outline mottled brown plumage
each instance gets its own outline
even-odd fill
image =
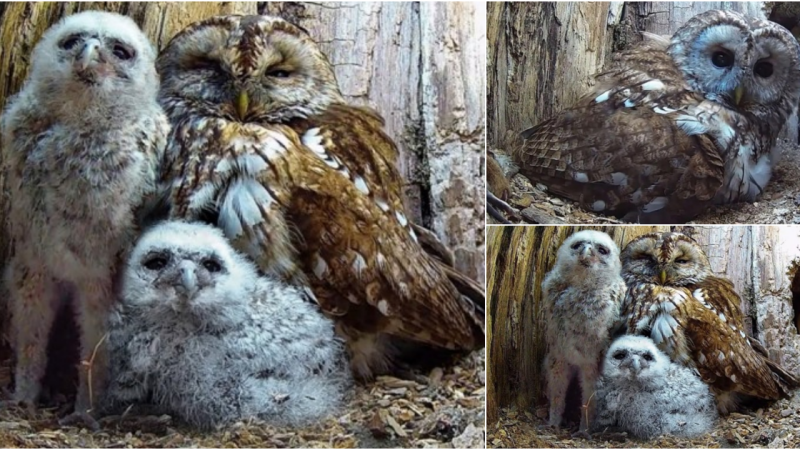
[[[686,235],[679,233],[656,233],[643,236],[629,243],[622,253],[623,275],[628,287],[621,314],[628,334],[642,334],[648,336],[674,361],[696,369],[703,381],[709,384],[716,395],[719,409],[723,414],[735,410],[742,395],[772,400],[787,396],[790,389],[797,387],[798,381],[777,364],[768,360],[766,352],[760,345],[753,346],[746,333],[743,315],[740,308],[741,300],[730,281],[713,275],[707,258],[697,243]]]
[[[163,79],[160,99],[174,126],[163,179],[171,186],[172,217],[209,220],[222,228],[235,247],[255,260],[262,271],[310,288],[322,309],[337,320],[337,329],[348,341],[356,372],[365,377],[390,369],[394,351],[390,336],[449,350],[469,350],[483,346],[483,293],[447,267],[447,257],[434,258],[424,250],[403,207],[400,175],[396,167],[397,147],[383,131],[383,119],[369,108],[347,105],[340,94],[329,62],[304,31],[280,19],[264,16],[223,16],[194,24],[173,39],[159,58],[158,66]],[[440,256],[446,254],[426,235],[427,247]],[[462,297],[458,288],[471,295]]]

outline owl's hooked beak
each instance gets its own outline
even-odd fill
[[[659,274],[659,280],[662,285],[666,283],[665,282],[667,277],[666,271],[662,269]]]
[[[78,68],[82,71],[87,70],[90,66],[94,66],[100,64],[105,63],[105,60],[100,50],[101,44],[99,40],[95,39],[88,39],[79,53],[75,61]]]
[[[743,97],[744,92],[744,88],[740,85],[734,89],[733,94],[734,103],[737,107],[739,105]]]
[[[235,108],[239,119],[244,121],[248,113],[249,109],[249,97],[246,91],[241,91],[237,96],[235,100]]]
[[[187,300],[191,300],[199,290],[197,277],[196,277],[194,264],[186,261],[183,261],[180,266],[180,271],[181,277],[180,282],[186,293]]]

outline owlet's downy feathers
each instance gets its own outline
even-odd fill
[[[30,72],[21,91],[11,99],[2,117],[2,135],[10,210],[8,224],[12,255],[5,274],[12,317],[11,332],[16,358],[14,399],[35,405],[41,390],[40,382],[47,364],[47,340],[57,310],[67,301],[74,312],[80,329],[80,357],[87,362],[106,331],[107,315],[116,298],[111,285],[117,262],[135,239],[134,213],[147,195],[156,190],[157,166],[162,158],[169,125],[156,100],[158,89],[154,49],[132,19],[111,13],[91,11],[69,16],[46,31],[32,52]],[[94,358],[92,388],[97,398],[107,385],[107,346],[100,345]],[[76,413],[85,413],[91,406],[86,368],[81,368]]]
[[[304,30],[276,17],[232,15],[212,18],[193,24],[174,37],[158,58],[162,86],[159,98],[173,126],[163,176],[172,218],[212,223],[222,229],[234,247],[254,260],[261,272],[309,289],[324,312],[335,320],[338,333],[346,338],[354,372],[365,378],[391,370],[398,355],[395,341],[409,342],[451,351],[466,351],[483,347],[483,292],[478,285],[426,251],[421,233],[409,220],[402,203],[402,179],[396,167],[397,147],[383,131],[383,119],[371,109],[347,105],[340,93],[329,61]]]
[[[625,221],[648,223],[676,223],[688,221],[712,205],[754,200],[768,183],[779,156],[778,135],[800,100],[800,58],[797,41],[788,30],[772,22],[745,17],[733,11],[711,10],[692,18],[666,42],[651,38],[633,49],[616,54],[603,72],[596,75],[594,88],[568,109],[524,132],[511,152],[522,173],[534,183],[544,183],[551,192],[579,203],[585,210],[621,217]]]
[[[207,429],[249,418],[259,418],[274,424],[295,426],[306,424],[331,414],[342,401],[351,381],[343,344],[335,337],[332,321],[322,315],[317,306],[306,301],[301,291],[269,276],[260,276],[251,262],[231,248],[221,231],[209,225],[166,221],[155,226],[140,238],[124,270],[122,278],[122,301],[115,309],[110,322],[109,343],[112,361],[112,381],[107,402],[113,410],[124,410],[129,403],[149,402],[194,426]]]

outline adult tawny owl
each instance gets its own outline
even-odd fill
[[[768,182],[777,157],[775,153],[778,134],[800,99],[800,63],[797,40],[779,24],[747,18],[735,12],[714,10],[695,16],[676,32],[667,45],[656,39],[615,55],[610,65],[597,76],[593,90],[571,107],[552,118],[522,133],[522,141],[513,148],[513,155],[522,172],[533,181],[543,183],[556,194],[578,202],[589,211],[615,215],[628,221],[671,223],[687,221],[714,204],[754,200]]]
[[[47,341],[56,311],[63,302],[70,301],[80,328],[81,358],[87,362],[106,331],[107,314],[116,297],[111,286],[117,259],[135,239],[134,210],[155,187],[169,125],[157,102],[158,80],[154,64],[155,52],[145,36],[131,19],[115,14],[91,11],[69,16],[47,31],[33,50],[31,71],[21,92],[13,98],[3,116],[2,127],[10,210],[8,227],[13,253],[6,275],[12,306],[12,339],[16,350],[15,399],[33,405],[40,393],[40,381],[45,370]],[[92,369],[92,393],[100,395],[106,383],[107,360],[106,347],[99,345]],[[86,368],[81,367],[76,413],[83,413],[91,407]]]
[[[672,360],[698,370],[702,380],[710,385],[717,398],[718,409],[724,414],[736,409],[739,401],[745,396],[767,399],[780,399],[798,384],[795,377],[767,358],[766,353],[757,341],[749,339],[744,328],[741,300],[730,281],[714,275],[704,252],[694,240],[681,233],[653,233],[633,240],[624,249],[621,256],[623,265],[622,274],[628,287],[621,313],[627,333],[649,336]]]
[[[220,230],[210,225],[167,221],[149,229],[138,241],[122,273],[121,299],[110,318],[108,344],[111,348],[112,378],[108,391],[108,405],[121,411],[131,403],[150,402],[196,427],[209,428],[255,417],[274,423],[294,426],[320,419],[332,413],[341,403],[352,382],[342,342],[335,338],[333,322],[322,314],[317,306],[306,301],[301,291],[267,276],[259,276],[254,265],[232,249]]]
[[[364,378],[389,369],[394,356],[391,336],[449,350],[468,350],[483,346],[483,292],[474,304],[458,292],[470,282],[425,252],[402,206],[402,179],[395,165],[397,147],[382,130],[383,120],[371,109],[346,105],[340,93],[329,61],[303,30],[281,19],[267,16],[221,16],[198,22],[174,37],[159,57],[157,65],[163,81],[159,99],[174,126],[168,145],[164,179],[170,188],[171,217],[208,221],[221,227],[237,249],[252,257],[262,271],[301,285],[309,284],[322,309],[337,320],[337,331],[347,338],[354,370]]]
[[[589,230],[572,234],[559,248],[555,266],[546,276],[542,285],[545,323],[545,336],[548,348],[544,364],[547,381],[547,394],[550,405],[549,425],[560,426],[563,417],[567,390],[572,378],[578,378],[582,393],[582,405],[588,405],[588,414],[582,414],[580,429],[587,430],[587,423],[592,424],[596,401],[592,401],[603,355],[610,342],[610,330],[619,317],[620,305],[625,292],[625,284],[620,275],[619,250],[613,240],[605,233]]]

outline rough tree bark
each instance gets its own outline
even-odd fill
[[[764,344],[773,360],[778,361],[791,371],[800,375],[800,337],[795,319],[800,311],[800,229],[793,227],[722,226],[711,227],[630,226],[626,227],[490,227],[487,238],[487,294],[489,315],[487,319],[488,339],[487,386],[490,394],[487,401],[487,416],[490,423],[497,419],[498,409],[512,404],[522,411],[544,402],[541,365],[545,354],[541,300],[541,283],[555,262],[556,250],[568,236],[581,229],[597,229],[607,232],[621,248],[637,236],[654,231],[683,230],[692,234],[707,254],[714,272],[731,280],[742,297],[742,307],[750,333]]]
[[[625,49],[641,41],[641,31],[670,36],[690,18],[699,13],[711,9],[732,9],[748,15],[780,19],[787,23],[794,13],[800,18],[800,12],[782,7],[786,2],[539,2],[535,3],[489,3],[488,26],[488,104],[487,127],[490,146],[502,148],[509,133],[515,134],[546,119],[571,104],[594,83],[590,77],[608,61],[612,52]],[[790,132],[796,143],[796,126]]]
[[[4,107],[10,95],[18,91],[27,73],[31,50],[43,32],[63,16],[89,9],[101,9],[129,15],[136,21],[160,50],[176,32],[192,22],[218,14],[242,13],[247,14],[265,13],[279,15],[305,28],[319,43],[334,65],[338,81],[346,98],[354,103],[371,105],[385,117],[389,134],[395,138],[400,148],[400,169],[406,180],[407,208],[415,221],[429,227],[456,252],[458,268],[482,283],[484,278],[483,185],[484,114],[485,18],[479,13],[484,7],[471,3],[425,4],[414,3],[268,2],[177,3],[169,2],[37,3],[4,3],[0,17],[0,107]],[[0,245],[0,265],[3,260],[5,245]]]

